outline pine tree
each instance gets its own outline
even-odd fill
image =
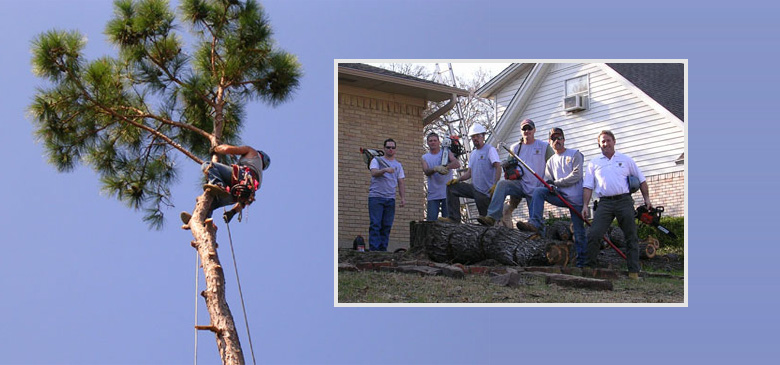
[[[105,30],[110,42],[118,48],[118,57],[104,57],[91,61],[84,59],[85,38],[77,31],[50,30],[33,39],[33,73],[49,82],[47,87],[38,89],[30,108],[37,138],[43,143],[50,162],[61,172],[70,171],[80,164],[90,166],[100,177],[103,190],[134,209],[145,211],[143,219],[151,228],[161,229],[164,221],[163,209],[172,205],[170,186],[177,181],[176,153],[196,163],[185,167],[195,168],[205,160],[218,161],[218,155],[210,155],[212,148],[222,143],[239,144],[246,103],[257,99],[273,106],[288,100],[298,86],[301,70],[296,57],[275,47],[270,25],[260,5],[255,0],[182,0],[178,10],[184,25],[190,29],[194,40],[191,53],[186,53],[183,35],[177,33],[176,15],[166,0],[115,0],[113,16]],[[244,358],[231,313],[225,299],[224,278],[217,253],[215,229],[205,223],[213,197],[206,193],[198,197],[190,224],[196,248],[202,261],[207,289],[203,292],[223,364],[244,364]]]

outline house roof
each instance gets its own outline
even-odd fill
[[[684,64],[680,63],[607,63],[607,65],[629,81],[677,117],[682,121],[684,120]]]
[[[338,82],[357,87],[423,98],[429,101],[433,101],[437,102],[446,100],[450,100],[453,94],[460,96],[468,96],[468,91],[427,80],[360,63],[338,63]]]
[[[611,68],[646,94],[682,121],[684,121],[684,85],[685,77],[684,64],[680,63],[605,63]],[[487,98],[491,96],[508,82],[512,80],[514,75],[520,72],[526,66],[531,64],[513,63],[503,71],[494,77],[477,90],[477,95]]]

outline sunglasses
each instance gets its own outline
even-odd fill
[[[524,131],[529,131],[534,129],[534,128],[529,126],[525,126],[521,129]]]
[[[550,137],[550,140],[553,141],[564,140],[564,137],[560,136],[556,136],[558,137]]]
[[[396,149],[396,147],[394,146],[385,146],[386,149]]]

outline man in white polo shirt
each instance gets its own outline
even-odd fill
[[[616,138],[610,130],[603,130],[598,137],[598,144],[603,154],[590,160],[585,171],[583,183],[583,207],[582,214],[587,219],[589,215],[588,205],[593,191],[600,197],[598,209],[594,211],[594,218],[587,236],[588,244],[585,266],[592,267],[597,267],[597,259],[602,239],[613,219],[617,217],[618,223],[626,238],[628,271],[630,279],[637,279],[640,271],[638,241],[633,197],[631,197],[628,176],[635,176],[640,182],[640,190],[648,209],[652,208],[647,185],[644,176],[632,158],[615,151]]]

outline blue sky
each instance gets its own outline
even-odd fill
[[[248,108],[244,141],[268,152],[273,160],[256,203],[248,211],[246,222],[231,226],[258,363],[299,364],[509,363],[590,359],[605,363],[686,363],[696,359],[714,363],[753,362],[777,357],[778,286],[776,233],[770,228],[776,219],[777,144],[772,140],[779,130],[774,108],[780,74],[774,64],[780,49],[780,33],[775,2],[753,1],[702,6],[662,0],[644,5],[621,1],[531,3],[512,1],[272,1],[263,1],[280,46],[298,56],[306,73],[294,100],[273,109],[258,103]],[[334,216],[334,59],[393,59],[565,59],[648,58],[689,59],[688,184],[689,308],[334,308],[333,258]],[[198,167],[186,160],[164,231],[148,231],[139,214],[100,193],[95,173],[84,167],[63,175],[47,164],[25,112],[36,87],[44,85],[30,73],[30,40],[45,29],[78,29],[90,39],[86,51],[90,58],[116,53],[106,42],[102,31],[112,12],[110,1],[4,1],[0,18],[0,86],[0,113],[3,123],[0,144],[4,153],[0,270],[0,364],[184,364],[193,362],[196,252],[190,247],[191,233],[178,229],[177,212],[191,209],[199,192]],[[225,227],[219,227],[220,257],[227,271],[229,302],[242,332],[243,326]],[[199,335],[199,363],[219,362],[212,334]],[[200,297],[200,325],[208,322]],[[249,347],[243,331],[242,340],[249,361]]]

